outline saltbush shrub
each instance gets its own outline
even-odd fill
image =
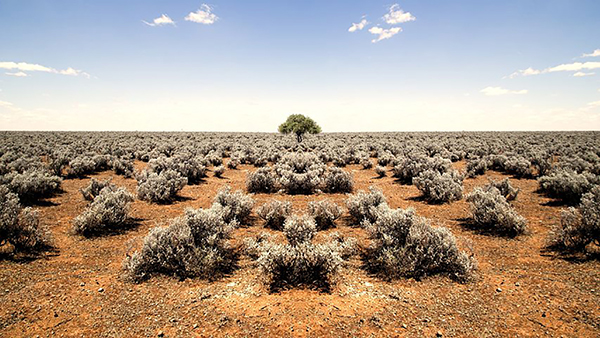
[[[350,214],[356,223],[359,224],[366,220],[373,222],[376,220],[376,216],[372,208],[383,204],[387,205],[385,197],[382,192],[382,191],[374,187],[369,187],[370,192],[360,191],[347,199],[346,204]]]
[[[308,214],[314,218],[318,230],[324,230],[335,226],[334,222],[342,215],[342,210],[339,206],[332,202],[328,200],[324,200],[320,201],[314,201],[308,203]]]
[[[432,170],[440,173],[444,173],[450,171],[452,166],[451,161],[447,159],[444,159],[438,156],[434,157],[430,157],[419,155],[411,157],[404,157],[399,159],[393,169],[393,177],[398,178],[399,181],[407,184],[411,184],[414,177],[416,177],[423,172],[428,170]]]
[[[502,195],[508,200],[506,201],[511,201],[516,199],[520,190],[521,189],[514,188],[511,184],[509,179],[505,177],[505,179],[501,181],[497,181],[490,179],[489,180],[489,184],[488,182],[487,186],[492,186],[499,190],[501,194]]]
[[[468,194],[466,199],[470,204],[474,225],[477,228],[493,232],[501,235],[513,237],[523,233],[527,230],[526,220],[515,211],[498,189],[492,186],[488,186],[482,188],[476,187],[472,193]]]
[[[254,201],[250,195],[244,193],[240,190],[231,193],[231,187],[227,186],[218,191],[213,201],[213,207],[218,206],[224,208],[223,215],[223,219],[226,223],[230,223],[233,221],[244,224],[248,221],[251,212],[254,205]]]
[[[128,192],[125,188],[117,188],[114,186],[107,186],[100,191],[99,195],[94,198],[92,202],[83,213],[74,219],[72,231],[77,234],[85,236],[93,236],[102,234],[110,231],[121,230],[127,226],[129,218],[128,214],[129,210],[129,204],[134,200],[134,196]]]
[[[269,193],[275,191],[276,180],[273,174],[271,168],[260,168],[253,172],[248,174],[246,182],[246,185],[248,192],[255,193]]]
[[[325,187],[325,191],[332,193],[347,193],[352,192],[354,184],[353,179],[351,174],[339,168],[330,168],[328,172],[324,181]]]
[[[33,202],[43,198],[48,197],[59,191],[61,187],[62,179],[47,172],[42,170],[33,169],[20,173],[12,172],[7,174],[0,178],[0,182],[6,185],[13,193],[17,194],[21,202]]]
[[[592,187],[592,185],[584,174],[579,174],[569,169],[560,169],[538,179],[540,191],[545,193],[547,196],[560,199],[569,204],[577,204],[580,200],[582,195],[588,192]]]
[[[223,165],[219,165],[221,166],[218,166],[213,169],[213,173],[215,177],[220,178],[221,178],[225,170],[224,166]]]
[[[386,176],[386,168],[378,165],[375,169],[375,172],[379,178],[382,178]]]
[[[138,182],[137,193],[140,200],[158,203],[167,203],[173,201],[178,193],[187,183],[187,178],[181,176],[178,172],[169,169],[162,171],[158,174],[154,172],[142,171],[136,178]]]
[[[79,190],[85,200],[90,201],[94,200],[95,197],[99,195],[101,190],[106,187],[111,186],[116,189],[116,186],[111,183],[111,178],[105,179],[107,180],[102,181],[92,178],[87,186]]]
[[[260,218],[262,218],[265,222],[265,227],[267,227],[276,230],[282,230],[286,218],[291,215],[291,210],[292,204],[289,202],[284,202],[273,200],[258,208],[256,212]]]
[[[443,203],[455,201],[462,199],[463,191],[463,176],[456,171],[446,172],[442,174],[433,170],[426,170],[413,179],[413,184],[422,192],[425,199],[431,203]]]

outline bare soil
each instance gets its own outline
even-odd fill
[[[87,185],[91,177],[102,178],[113,177],[113,182],[135,194],[136,182],[108,171],[83,179],[70,179],[63,182],[64,192],[38,205],[43,222],[49,226],[55,239],[56,250],[36,259],[2,259],[0,266],[0,337],[61,336],[111,337],[156,336],[160,333],[167,337],[208,336],[261,336],[293,337],[387,336],[430,337],[439,334],[450,337],[503,337],[507,336],[600,337],[600,263],[596,260],[568,259],[543,250],[552,225],[559,224],[561,206],[535,192],[538,186],[535,180],[510,178],[513,185],[521,189],[518,198],[511,203],[528,222],[530,232],[513,240],[476,232],[464,225],[470,214],[467,203],[463,200],[449,204],[430,205],[419,199],[420,192],[413,186],[400,184],[390,177],[378,179],[374,171],[355,166],[346,167],[354,176],[356,190],[365,190],[372,185],[382,189],[391,207],[412,208],[438,225],[450,228],[463,249],[472,251],[479,264],[475,281],[462,285],[442,276],[387,281],[364,272],[358,257],[352,258],[330,293],[307,289],[293,289],[269,294],[251,260],[242,256],[238,268],[228,276],[214,281],[157,276],[140,284],[134,284],[123,278],[122,262],[126,255],[139,247],[142,239],[153,226],[165,226],[187,208],[209,208],[217,191],[227,184],[234,189],[245,189],[245,177],[254,167],[241,165],[237,170],[226,169],[223,178],[209,177],[199,184],[187,186],[181,191],[179,200],[170,205],[158,205],[135,200],[130,213],[137,221],[137,226],[121,233],[90,239],[70,234],[72,219],[82,212],[87,205],[78,190]],[[273,198],[292,202],[295,213],[304,213],[309,201],[327,198],[344,207],[346,194],[289,195],[281,194],[255,194],[255,208]],[[235,231],[231,244],[239,247],[245,238],[266,231],[254,213],[252,222]],[[347,217],[342,217],[333,231],[356,238],[363,245],[369,244],[365,231],[350,224]],[[509,176],[489,171],[485,176],[465,180],[465,193],[487,182],[488,177],[499,179]],[[142,168],[145,163],[136,163],[136,169]]]

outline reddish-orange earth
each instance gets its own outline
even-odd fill
[[[442,276],[428,277],[422,280],[405,279],[386,281],[365,273],[357,256],[343,269],[337,285],[328,293],[304,289],[294,289],[271,294],[262,283],[258,270],[249,259],[242,256],[238,269],[226,277],[213,281],[156,276],[141,284],[133,284],[123,277],[122,262],[128,253],[140,247],[141,240],[152,227],[168,225],[169,220],[182,214],[185,208],[207,208],[220,187],[228,185],[235,189],[245,189],[245,177],[254,167],[242,166],[236,170],[226,170],[223,178],[209,177],[201,184],[186,186],[180,193],[182,199],[170,205],[157,205],[135,200],[130,215],[140,220],[137,227],[115,235],[89,239],[70,234],[71,220],[85,209],[86,204],[78,190],[88,184],[90,178],[64,180],[62,193],[38,206],[42,221],[50,227],[57,250],[34,260],[3,259],[0,263],[0,336],[7,337],[63,336],[110,337],[164,336],[168,337],[215,336],[339,337],[343,336],[408,337],[446,336],[451,337],[537,336],[560,337],[600,337],[600,266],[598,260],[569,260],[543,250],[550,230],[560,222],[560,206],[535,192],[538,186],[535,180],[510,178],[513,185],[522,189],[513,207],[528,220],[530,232],[513,240],[477,233],[464,227],[461,222],[470,215],[468,205],[464,200],[442,205],[429,205],[419,199],[420,192],[413,186],[400,184],[390,177],[377,179],[373,170],[363,170],[358,166],[346,167],[354,176],[356,190],[365,190],[372,185],[382,189],[391,207],[415,208],[419,215],[432,219],[435,225],[448,227],[458,239],[461,249],[472,251],[479,264],[475,281],[462,285]],[[308,201],[328,198],[344,207],[347,196],[343,194],[323,194],[313,195],[255,194],[256,207],[273,198],[293,202],[294,213],[304,213]],[[242,245],[242,239],[263,232],[262,222],[254,215],[252,223],[235,231],[231,245]],[[346,217],[339,220],[335,231],[355,238],[363,245],[370,243],[364,230],[349,225]],[[487,178],[504,179],[504,174],[489,171],[485,176],[465,180],[465,193],[487,182]],[[113,182],[135,193],[136,182],[107,171],[92,177],[113,177]],[[135,163],[139,170],[145,163]]]

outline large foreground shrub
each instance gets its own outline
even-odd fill
[[[19,200],[23,202],[33,202],[45,197],[48,197],[60,190],[62,179],[43,170],[37,169],[31,169],[22,173],[12,172],[7,174],[0,178],[0,183],[5,184],[11,191],[19,196]]]
[[[110,231],[118,230],[127,225],[128,219],[129,204],[134,200],[134,196],[128,192],[125,188],[118,188],[109,186],[104,188],[100,191],[99,195],[94,198],[92,202],[83,213],[75,218],[73,222],[73,232],[81,235],[88,236],[96,235]]]
[[[560,169],[538,179],[539,183],[539,190],[547,195],[547,196],[560,199],[572,205],[577,204],[580,200],[582,195],[588,192],[592,187],[592,186],[585,174],[580,174],[568,169]]]
[[[488,186],[481,188],[477,187],[468,195],[466,199],[470,204],[474,226],[480,229],[493,232],[501,235],[513,237],[523,233],[527,230],[526,220],[515,211],[498,189],[492,186]]]
[[[456,201],[462,199],[463,191],[463,181],[464,177],[456,171],[446,172],[442,174],[437,171],[431,170],[426,170],[413,179],[413,183],[422,193],[424,198],[431,203],[442,203]]]

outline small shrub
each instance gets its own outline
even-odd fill
[[[365,158],[361,160],[360,164],[362,165],[363,169],[371,169],[373,166],[373,164],[369,158]]]
[[[129,205],[134,199],[133,195],[128,192],[125,188],[118,188],[109,186],[102,189],[85,211],[74,219],[72,229],[74,233],[86,236],[98,235],[105,232],[119,229],[124,227],[127,223],[128,219]]]
[[[280,176],[278,180],[279,185],[289,194],[313,194],[323,183],[320,172],[316,170],[312,170],[305,173],[297,173],[287,170],[285,171],[280,171]],[[334,178],[332,178],[332,184],[336,183]]]
[[[370,187],[370,192],[359,191],[357,194],[352,195],[347,199],[346,204],[350,214],[358,225],[359,224],[366,220],[373,222],[377,219],[372,208],[383,204],[387,205],[385,197],[382,192],[382,191],[373,187]]]
[[[99,195],[100,191],[107,186],[111,186],[115,188],[114,184],[111,183],[111,177],[103,181],[96,180],[95,178],[91,178],[90,182],[85,188],[79,189],[80,193],[81,193],[83,198],[88,201],[92,201],[95,197]]]
[[[25,202],[33,202],[45,197],[49,197],[60,190],[62,180],[59,176],[54,176],[42,170],[31,169],[33,170],[28,170],[21,174],[19,173],[11,172],[0,179],[11,191],[19,196],[20,201]]]
[[[226,223],[229,223],[235,220],[240,223],[246,223],[249,217],[252,209],[254,205],[254,201],[250,195],[244,194],[241,190],[231,193],[231,188],[228,186],[219,190],[213,201],[213,206],[218,205],[225,208],[223,218]]]
[[[275,230],[279,230],[283,229],[283,225],[286,218],[291,214],[291,208],[292,204],[289,202],[284,202],[273,200],[268,203],[264,204],[257,209],[257,213],[265,222],[265,227],[267,227]]]
[[[141,200],[158,203],[164,203],[171,202],[179,191],[187,184],[187,178],[183,177],[177,172],[173,170],[160,171],[160,174],[152,172],[144,171],[137,176],[138,184],[137,190],[138,198]]]
[[[117,175],[121,175],[127,178],[130,178],[134,176],[134,165],[132,160],[130,160],[123,158],[114,158],[111,163],[112,169]]]
[[[131,280],[138,282],[148,278],[155,273],[159,273],[178,276],[179,278],[196,277],[211,279],[231,270],[235,264],[235,254],[226,241],[230,236],[231,231],[238,225],[234,222],[229,224],[223,220],[223,210],[219,207],[214,207],[210,209],[187,209],[184,215],[173,220],[167,228],[154,227],[144,239],[141,250],[126,258],[122,264]]]
[[[468,161],[466,166],[467,176],[472,178],[480,175],[484,175],[485,173],[488,169],[488,161],[484,158],[476,158]]]
[[[221,178],[225,170],[225,168],[221,165],[213,169],[214,176],[220,178]]]
[[[237,159],[233,159],[233,158],[228,161],[227,166],[230,169],[237,169],[240,164],[240,161]]]
[[[584,194],[578,208],[571,208],[562,211],[560,226],[554,228],[551,234],[550,241],[550,246],[555,249],[567,251],[585,251],[585,249],[590,243],[594,243],[600,247],[600,186],[596,186],[588,193]]]
[[[293,246],[299,244],[299,243],[310,242],[316,234],[317,230],[317,226],[315,221],[312,217],[306,216],[294,216],[296,215],[286,218],[284,223],[283,232],[285,236],[289,243]]]
[[[432,203],[442,203],[456,201],[462,199],[463,191],[463,177],[457,171],[446,172],[442,174],[436,171],[430,170],[426,170],[413,179],[413,184],[422,192],[425,199]]]
[[[577,204],[580,200],[582,195],[588,192],[592,188],[592,184],[588,180],[584,174],[580,174],[568,169],[562,169],[551,173],[547,176],[543,176],[538,179],[540,191],[546,193],[547,196],[560,199],[569,204]]]
[[[255,193],[269,193],[275,191],[275,186],[276,180],[270,168],[264,167],[266,168],[260,168],[255,171],[247,175],[246,185],[248,192]]]
[[[492,231],[498,234],[513,237],[523,233],[527,230],[526,220],[522,217],[513,209],[499,190],[491,186],[481,188],[477,187],[467,197],[467,201],[469,202],[474,222],[476,227],[482,229]]]
[[[502,195],[508,200],[506,201],[511,201],[516,199],[520,190],[521,189],[514,188],[511,184],[509,179],[505,178],[504,180],[500,181],[495,181],[490,179],[488,185],[486,186],[492,186],[499,190],[501,194]]]
[[[366,252],[365,260],[368,267],[371,271],[391,278],[406,277],[421,278],[425,276],[436,274],[445,274],[458,281],[465,281],[469,280],[476,265],[476,261],[459,250],[456,244],[456,239],[448,229],[442,227],[436,228],[431,226],[428,220],[422,217],[418,217],[412,209],[405,210],[401,209],[392,210],[383,205],[379,208],[379,216],[376,222],[365,224],[373,242]]]
[[[375,172],[379,178],[382,178],[386,176],[386,168],[378,165],[375,169]]]
[[[353,179],[351,174],[339,168],[330,168],[324,182],[326,191],[332,193],[347,193],[352,192],[354,183]]]
[[[327,200],[323,200],[318,202],[309,202],[308,207],[309,215],[314,218],[317,226],[318,230],[324,230],[335,226],[334,222],[342,215],[342,210],[339,206],[334,203]]]

